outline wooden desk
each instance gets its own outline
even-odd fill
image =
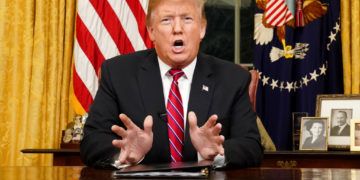
[[[23,153],[33,153],[38,154],[40,153],[53,154],[53,165],[56,166],[84,166],[80,158],[80,150],[78,149],[24,149],[20,151]]]
[[[338,151],[316,152],[292,151],[279,151],[275,152],[265,152],[261,167],[284,168],[298,167],[299,168],[360,168],[360,152],[346,152]]]
[[[278,151],[274,152],[265,152],[261,167],[282,168],[298,167],[299,168],[360,168],[360,152],[342,152],[338,151],[318,152],[289,151]],[[53,153],[53,166],[81,166],[85,165],[81,161],[80,156],[79,149],[24,149],[20,152],[27,153]]]
[[[222,171],[211,171],[208,179],[254,179],[271,180],[292,179],[296,180],[301,179],[327,179],[360,179],[360,169],[315,169],[287,168],[283,169],[275,168],[249,168],[247,169],[238,169]],[[54,166],[52,167],[0,167],[0,179],[13,180],[31,179],[42,180],[70,180],[74,179],[91,180],[97,180],[99,179],[104,180],[111,179],[112,170],[99,170],[85,167],[61,166]]]

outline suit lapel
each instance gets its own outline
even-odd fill
[[[189,97],[188,111],[194,111],[197,117],[197,122],[198,126],[202,126],[206,122],[209,117],[209,110],[215,86],[214,87],[214,82],[210,78],[212,71],[208,62],[204,59],[203,55],[199,55],[195,69],[191,86],[190,99]],[[196,151],[191,142],[189,134],[189,125],[187,120],[186,122],[185,140],[184,147],[184,160],[187,161],[196,160],[197,156]]]
[[[153,50],[148,57],[144,62],[138,73],[138,85],[140,89],[142,101],[146,114],[151,114],[153,117],[153,130],[154,134],[153,139],[153,149],[149,152],[151,156],[161,157],[162,158],[157,160],[162,161],[170,161],[170,154],[167,129],[166,115],[164,118],[163,114],[167,112],[166,111],[164,101],[163,89],[161,77],[156,53]]]

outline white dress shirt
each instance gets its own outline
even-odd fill
[[[194,71],[196,64],[197,60],[195,57],[195,60],[190,63],[190,64],[181,70],[184,72],[184,75],[178,79],[178,85],[182,100],[184,116],[184,126],[186,126],[187,112],[191,86]],[[166,64],[159,58],[158,59],[161,76],[163,87],[163,91],[165,103],[165,107],[167,104],[168,98],[173,78],[169,73],[169,70],[172,68]]]
[[[347,123],[345,123],[345,124],[341,126],[339,124],[339,128],[338,135],[340,135],[343,130],[347,125]]]
[[[178,79],[178,85],[182,100],[183,107],[184,113],[184,128],[185,130],[187,116],[189,97],[190,95],[191,85],[196,64],[197,60],[197,58],[195,58],[189,65],[182,69],[184,73],[184,75]],[[168,97],[171,85],[173,78],[169,73],[169,70],[172,68],[166,64],[158,57],[158,60],[161,77],[162,81],[164,98],[165,102],[165,106],[167,105]],[[220,167],[224,166],[225,157],[220,155],[217,155],[214,159],[214,163],[213,163],[216,167]],[[199,153],[197,153],[198,159],[198,161],[204,160],[203,159]]]

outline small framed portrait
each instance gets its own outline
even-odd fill
[[[330,136],[350,136],[350,119],[352,119],[352,115],[353,109],[332,109],[331,111],[330,130]]]
[[[353,151],[360,151],[360,119],[353,119],[351,120],[350,129],[350,133],[351,145],[350,150]]]
[[[300,132],[300,126],[302,117],[307,117],[308,115],[308,113],[306,112],[293,112],[292,115],[292,122],[293,134],[299,134]]]
[[[300,140],[300,145],[299,149],[302,150],[325,151],[327,150],[328,126],[328,121],[329,121],[327,117],[302,117],[301,121]]]
[[[355,118],[360,118],[360,95],[352,95],[334,94],[331,95],[318,95],[316,103],[316,116],[321,117],[329,117],[330,119],[329,125],[328,146],[329,149],[340,150],[350,150],[350,119]]]
[[[303,117],[307,117],[308,115],[308,113],[306,112],[292,112],[292,130],[293,150],[299,150],[299,142],[300,136],[301,118]]]

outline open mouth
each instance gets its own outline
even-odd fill
[[[174,44],[173,45],[177,48],[179,48],[183,46],[184,44],[182,40],[175,40]]]
[[[173,44],[173,51],[176,53],[181,53],[184,49],[184,44],[183,40],[175,40]]]

